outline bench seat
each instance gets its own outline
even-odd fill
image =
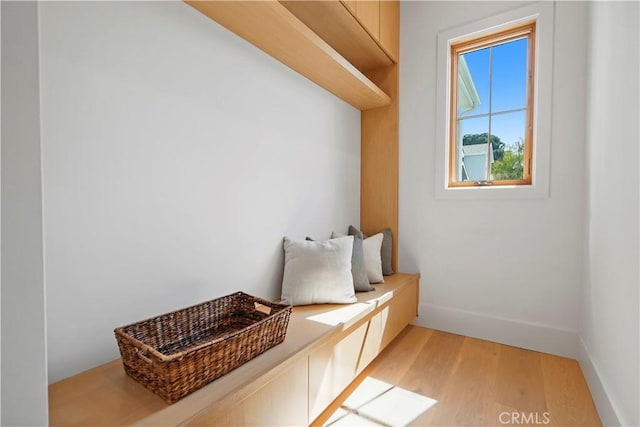
[[[292,312],[285,341],[174,404],[169,405],[125,374],[120,359],[105,364],[50,385],[49,390],[49,417],[51,426],[146,425],[150,426],[203,425],[310,424],[365,367],[410,323],[417,314],[419,275],[397,273],[385,278],[386,283],[375,285],[375,291],[357,294],[358,303],[346,305],[319,305],[295,307]],[[283,392],[291,398],[282,399]]]

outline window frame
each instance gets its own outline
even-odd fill
[[[532,173],[534,118],[536,35],[536,20],[531,20],[479,36],[458,40],[450,44],[451,73],[450,77],[449,100],[450,107],[449,116],[449,168],[448,187],[469,187],[515,185],[532,185]],[[458,96],[458,63],[459,55],[522,39],[527,38],[527,76],[526,91],[524,155],[523,179],[493,180],[489,178],[479,181],[457,181],[458,145],[458,124],[459,120],[457,104]],[[489,132],[488,149],[491,149],[490,136]],[[490,174],[491,167],[490,163],[487,167]],[[488,115],[490,121],[492,116],[490,111]]]
[[[436,83],[435,126],[433,132],[433,160],[434,164],[433,195],[435,199],[450,200],[477,200],[542,199],[549,197],[550,185],[553,106],[553,78],[555,18],[555,3],[542,1],[522,6],[507,9],[503,12],[438,31],[436,42]],[[451,43],[499,31],[535,19],[536,25],[535,92],[533,102],[534,111],[532,155],[532,185],[511,185],[467,186],[449,187],[449,151],[450,77],[451,73],[450,48]]]

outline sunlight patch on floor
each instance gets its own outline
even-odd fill
[[[370,377],[366,377],[363,381],[345,401],[342,405],[326,422],[324,426],[394,426],[406,426],[438,402],[435,400]]]

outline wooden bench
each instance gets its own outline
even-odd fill
[[[358,302],[350,305],[320,305],[295,307],[292,313],[285,341],[201,389],[170,405],[126,375],[119,359],[50,385],[49,390],[49,418],[51,426],[145,425],[149,426],[262,425],[304,425],[312,423],[353,380],[417,315],[419,275],[398,274],[385,278],[386,284],[375,285],[376,291],[357,294]]]

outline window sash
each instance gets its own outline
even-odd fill
[[[536,22],[534,21],[479,37],[464,39],[451,44],[450,51],[451,61],[449,131],[450,138],[449,145],[449,187],[468,187],[492,185],[532,185],[533,135],[533,112],[534,98],[535,42]],[[458,124],[463,120],[468,119],[474,116],[459,117],[457,104],[458,98],[458,66],[459,56],[469,52],[496,46],[523,38],[527,38],[527,72],[526,95],[526,107],[514,110],[483,113],[475,116],[475,117],[489,117],[489,121],[493,116],[516,111],[526,111],[524,147],[523,179],[491,180],[489,176],[483,181],[457,181],[458,147]],[[489,131],[488,144],[488,150],[492,149],[491,139]],[[490,175],[491,164],[487,163],[487,176]]]

